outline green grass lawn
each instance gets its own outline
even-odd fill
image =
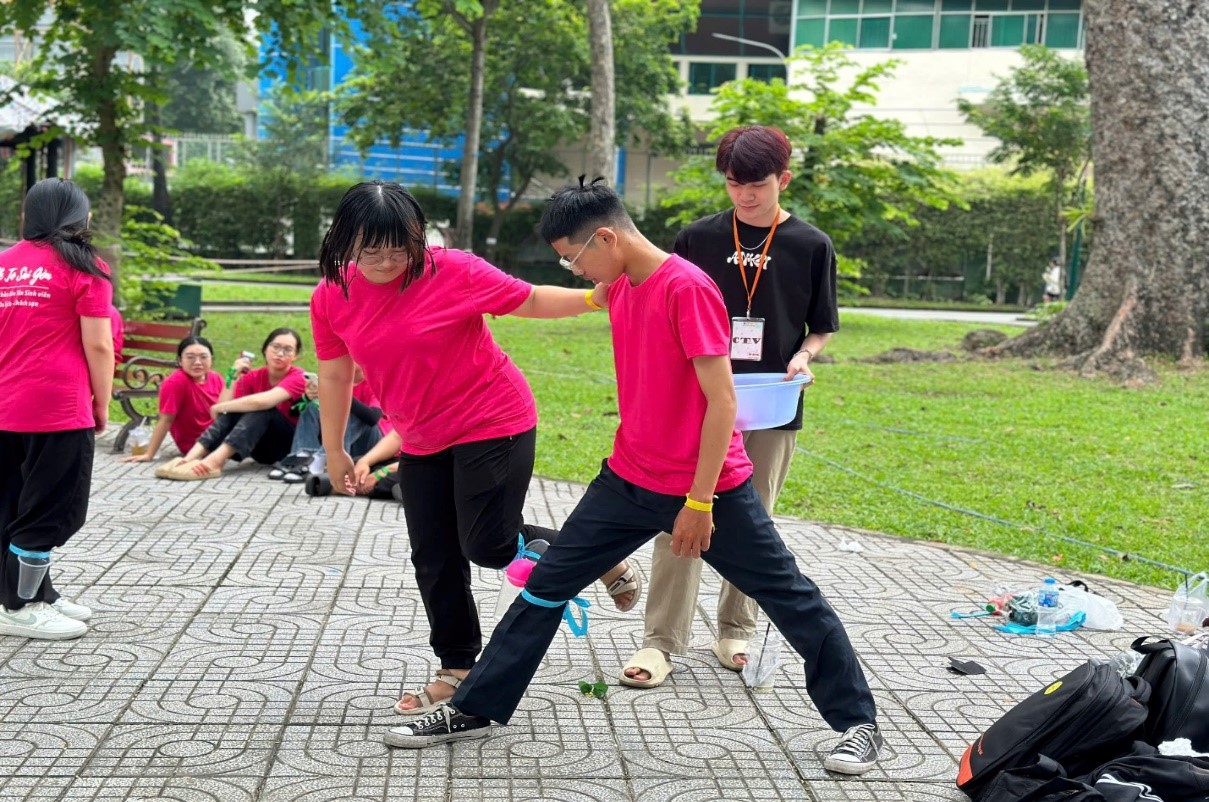
[[[1161,384],[1141,390],[1128,390],[1023,361],[878,365],[853,361],[899,346],[926,350],[954,348],[972,324],[892,320],[848,312],[828,351],[838,361],[816,366],[817,384],[807,392],[805,429],[778,510],[779,514],[986,549],[1055,565],[1059,578],[1084,570],[1174,588],[1175,574],[1060,540],[1068,536],[1194,570],[1209,568],[1205,511],[1209,511],[1209,375],[1160,367]],[[608,321],[602,314],[561,321],[492,320],[492,330],[532,383],[541,417],[537,473],[556,478],[587,482],[609,450],[617,420]],[[314,368],[308,320],[304,314],[211,314],[206,332],[220,352],[216,367],[223,371],[240,349],[256,350],[274,325],[293,325],[307,336],[301,366]],[[918,497],[1007,521],[1011,527],[943,508]]]
[[[202,282],[202,297],[204,303],[211,304],[234,301],[241,302],[294,302],[302,304],[308,304],[315,282],[305,285],[298,285],[284,282],[272,285],[254,284],[231,284],[207,282]]]

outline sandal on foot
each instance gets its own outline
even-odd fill
[[[628,592],[633,592],[633,596],[627,604],[617,606],[618,611],[627,612],[634,608],[641,596],[642,584],[641,575],[636,572],[633,566],[627,565],[624,572],[606,586],[607,593],[615,599],[619,596]]]
[[[734,658],[739,655],[747,656],[748,641],[736,639],[718,639],[710,646],[713,652],[723,667],[733,671],[740,672],[745,666],[734,663]]]
[[[168,473],[175,468],[185,463],[186,461],[185,457],[181,456],[172,459],[165,463],[156,467],[154,471],[154,477],[164,479],[169,478]]]
[[[181,463],[166,473],[166,478],[179,481],[196,481],[217,478],[222,475],[221,469],[211,468],[199,460]]]
[[[394,712],[399,715],[410,716],[419,716],[447,703],[450,699],[433,700],[426,687],[412,692],[405,692],[394,706]],[[444,682],[456,690],[464,681],[446,670],[442,669],[436,672],[433,682]],[[422,702],[419,706],[410,708],[402,706],[409,696]]]
[[[663,683],[673,670],[673,666],[660,649],[644,648],[636,652],[620,673],[619,679],[622,684],[632,687],[646,689],[657,687]],[[626,670],[637,669],[647,672],[649,678],[644,680],[626,675]]]

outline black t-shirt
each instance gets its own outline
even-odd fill
[[[769,248],[764,270],[752,299],[751,316],[764,319],[764,343],[761,361],[731,360],[734,373],[784,372],[789,362],[801,347],[807,333],[830,333],[839,330],[839,320],[836,293],[836,260],[831,240],[817,228],[791,215],[788,219],[778,225]],[[734,247],[733,210],[728,210],[695,221],[678,233],[673,250],[704,270],[719,286],[730,317],[741,317],[747,314],[747,295]],[[749,286],[752,282],[770,227],[752,227],[739,220],[738,229]],[[797,430],[802,428],[802,406],[800,401],[795,419],[780,429]]]

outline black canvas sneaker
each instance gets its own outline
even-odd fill
[[[883,739],[875,724],[864,724],[849,728],[824,761],[824,768],[829,771],[851,775],[863,774],[875,766],[884,743]]]
[[[451,705],[443,704],[424,716],[406,725],[389,729],[383,739],[387,745],[395,747],[417,749],[452,741],[486,737],[489,733],[491,722],[486,718],[464,714]]]

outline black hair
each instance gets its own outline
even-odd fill
[[[263,342],[261,349],[262,356],[268,348],[271,342],[277,337],[284,334],[292,335],[296,342],[296,354],[300,355],[302,353],[303,345],[302,339],[299,333],[294,329],[287,327],[280,327],[271,331]]]
[[[345,268],[350,261],[355,261],[362,249],[399,248],[407,252],[409,266],[404,275],[402,289],[423,275],[427,262],[437,269],[427,248],[425,232],[427,223],[424,213],[416,199],[399,183],[374,180],[357,184],[346,192],[335,211],[331,225],[323,240],[319,254],[320,270],[324,278],[339,284],[347,297],[349,276]]]
[[[80,272],[109,280],[109,276],[98,266],[98,250],[91,242],[91,233],[88,229],[90,203],[86,194],[71,181],[59,178],[48,178],[37,182],[29,190],[24,199],[24,219],[22,235],[25,240],[48,243],[70,267]]]
[[[586,240],[592,231],[601,226],[608,226],[632,231],[636,228],[618,195],[599,176],[585,185],[585,176],[580,175],[578,186],[570,185],[555,192],[547,201],[542,213],[539,228],[542,237],[548,244],[565,237],[574,244]]]
[[[188,347],[195,344],[204,346],[210,353],[211,357],[215,353],[212,345],[209,340],[203,337],[190,335],[181,340],[177,347],[176,352],[178,363],[182,357],[183,351]]]

